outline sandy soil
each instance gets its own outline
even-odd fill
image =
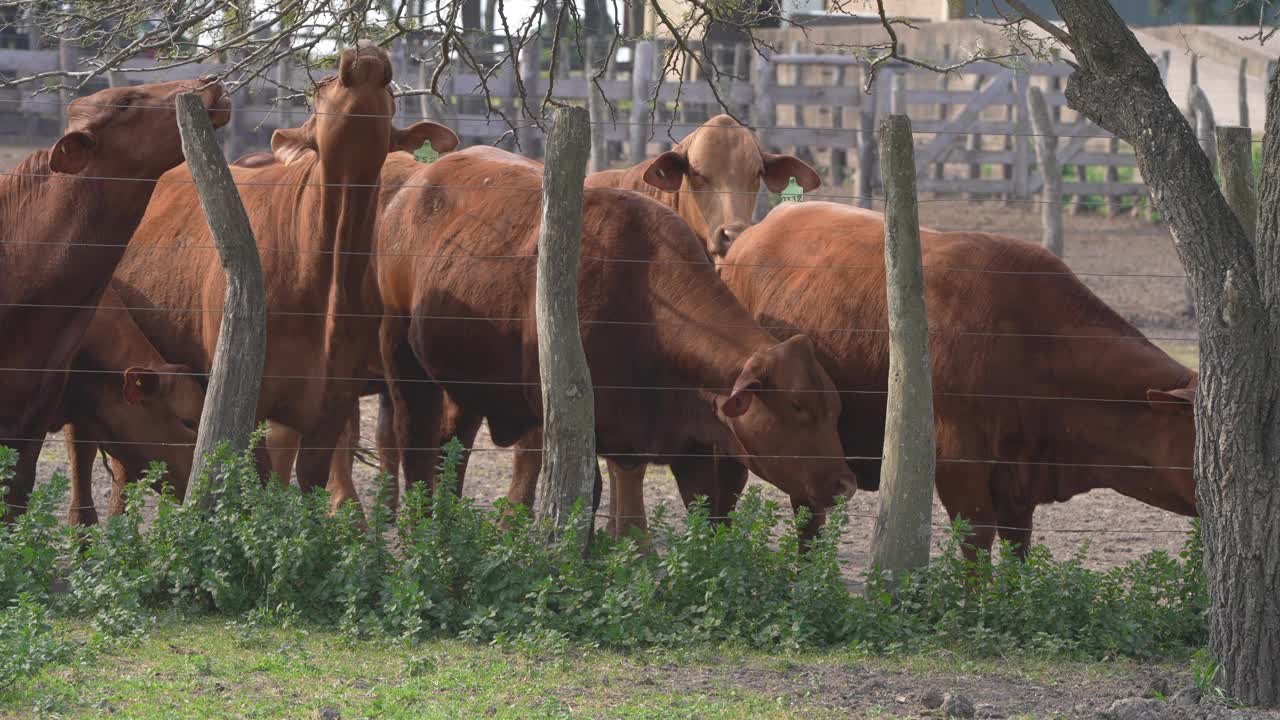
[[[1170,338],[1165,347],[1180,346],[1184,352],[1194,352],[1194,343],[1175,339],[1193,337],[1193,330],[1184,313],[1183,280],[1179,277],[1156,277],[1182,274],[1166,229],[1139,219],[1068,215],[1065,256],[1070,265],[1108,302],[1154,337]],[[1042,506],[1036,516],[1034,541],[1048,546],[1057,557],[1076,552],[1086,541],[1091,546],[1089,563],[1097,568],[1117,565],[1159,548],[1176,553],[1184,540],[1188,520],[1107,491],[1096,491],[1063,504]],[[981,229],[1039,241],[1039,207],[1009,207],[1002,203],[974,204],[948,201],[922,203],[922,222],[940,229]],[[509,481],[511,452],[493,447],[484,433],[470,464],[465,493],[487,503],[504,496]],[[871,528],[878,501],[875,494],[859,493],[852,503],[852,521],[842,553],[851,577],[866,569]],[[665,502],[678,517],[683,515],[675,483],[667,468],[650,467],[645,497],[650,510]],[[67,468],[66,453],[60,441],[51,437],[40,464],[40,478]],[[364,403],[362,444],[372,447],[376,407],[370,398]],[[106,508],[110,485],[100,465],[95,474],[94,500],[101,512]],[[358,464],[356,469],[361,495],[366,501],[372,497],[374,470]],[[935,540],[944,538],[946,514],[935,501]],[[767,494],[782,501],[782,495],[754,477],[751,483],[763,486]],[[1141,274],[1149,277],[1113,277],[1122,274]]]

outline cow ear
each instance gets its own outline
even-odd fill
[[[429,121],[422,121],[403,129],[393,127],[388,152],[403,151],[411,153],[421,148],[424,142],[429,140],[434,150],[441,153],[452,151],[459,145],[459,139],[455,132],[448,127]]]
[[[684,177],[688,169],[688,161],[684,153],[678,150],[671,150],[663,153],[652,161],[644,172],[643,179],[648,185],[665,192],[678,192],[682,185]]]
[[[1153,411],[1164,414],[1183,415],[1192,415],[1194,410],[1195,388],[1190,387],[1164,391],[1152,389],[1147,390],[1147,398]]]
[[[809,165],[793,155],[776,155],[768,153],[762,153],[763,161],[763,179],[770,192],[781,193],[787,186],[791,177],[795,177],[800,186],[807,192],[817,189],[821,184],[821,179],[817,172]]]
[[[95,142],[89,133],[81,131],[74,131],[66,134],[59,139],[52,148],[50,159],[50,168],[55,172],[70,174],[78,174],[84,170],[91,158]]]
[[[144,398],[155,393],[159,385],[160,378],[153,370],[143,367],[130,367],[124,373],[124,382],[123,391],[125,401],[130,404],[135,404]]]
[[[275,130],[272,135],[271,144],[272,152],[278,160],[285,164],[289,164],[305,155],[309,151],[318,151],[315,136],[315,126],[314,117],[309,119],[299,128],[284,128]]]
[[[736,381],[730,396],[721,402],[719,407],[720,411],[725,417],[732,418],[740,417],[748,410],[756,392],[762,388],[762,381],[754,366],[754,359],[749,361]]]

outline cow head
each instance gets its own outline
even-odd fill
[[[720,115],[708,121],[669,151],[662,154],[648,165],[643,178],[647,184],[666,192],[680,192],[680,211],[703,242],[709,256],[714,259],[722,258],[738,235],[752,223],[758,189],[762,180],[771,192],[782,192],[792,176],[808,192],[820,187],[821,179],[811,166],[791,155],[776,155],[762,151],[752,131],[727,115]]]
[[[389,121],[395,110],[395,101],[391,91],[392,65],[385,50],[363,39],[355,47],[344,50],[339,59],[338,74],[317,82],[314,100],[314,113],[301,127],[275,130],[272,137],[272,153],[287,165],[313,152],[319,153],[324,163],[339,159],[343,168],[361,167],[365,163],[376,173],[386,156],[369,153],[370,148],[385,147],[387,153],[399,150],[413,152],[429,139],[436,151],[445,152],[457,147],[458,138],[452,130],[432,122],[419,122],[405,129],[395,128]],[[352,136],[359,136],[360,142],[349,142]]]
[[[54,172],[105,177],[156,178],[184,161],[174,102],[180,93],[195,92],[201,97],[215,128],[229,122],[231,104],[223,86],[214,75],[197,79],[108,89],[73,101],[67,109],[68,122],[65,134],[57,140],[50,152],[50,167]]]
[[[1195,430],[1194,404],[1198,388],[1198,374],[1192,373],[1186,386],[1170,389],[1151,389],[1147,391],[1147,406],[1138,405],[1142,415],[1124,436],[1144,446],[1149,456],[1145,462],[1156,468],[1190,468],[1194,464]],[[1157,507],[1188,516],[1197,516],[1196,492],[1193,472],[1189,470],[1159,470],[1140,474],[1128,480],[1133,490],[1127,493]]]
[[[190,368],[182,365],[163,364],[151,367],[134,366],[117,375],[104,375],[106,385],[97,392],[91,414],[93,435],[100,440],[104,448],[127,468],[131,478],[138,478],[151,461],[163,461],[167,467],[166,479],[182,497],[190,473],[193,448],[203,406],[204,394],[202,386],[191,374]]]
[[[830,506],[838,496],[851,496],[856,488],[856,479],[846,463],[836,424],[841,408],[839,396],[831,379],[818,362],[812,341],[806,336],[798,335],[786,341],[754,353],[744,365],[729,396],[718,400],[718,411],[731,428],[747,454],[746,463],[751,470],[789,494],[795,502],[819,511]]]

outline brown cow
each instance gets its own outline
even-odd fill
[[[632,192],[600,188],[586,194],[579,306],[584,346],[595,386],[597,448],[606,458],[664,463],[693,483],[715,472],[714,450],[741,457],[756,472],[791,494],[795,501],[821,510],[856,484],[844,462],[833,424],[840,404],[803,335],[779,343],[755,323],[719,280],[687,224],[666,207]],[[392,157],[384,170],[384,208],[378,232],[379,257],[397,257],[397,262],[378,262],[377,275],[385,310],[381,333],[382,357],[395,414],[395,431],[408,482],[433,477],[437,446],[443,407],[442,386],[467,413],[487,418],[495,443],[508,446],[539,427],[542,419],[534,312],[534,262],[540,218],[542,165],[494,148],[476,147],[448,155],[428,166]],[[631,387],[689,389],[634,391]]]
[[[937,424],[937,491],[949,514],[974,523],[976,546],[990,549],[998,524],[1001,536],[1026,551],[1035,505],[1062,501],[1095,488],[1110,488],[1154,506],[1186,515],[1196,515],[1192,461],[1194,437],[1192,406],[1198,376],[1165,354],[1085,287],[1060,259],[1036,245],[986,233],[921,230]],[[812,335],[821,362],[842,392],[841,440],[847,456],[878,457],[882,451],[888,364],[886,288],[883,267],[883,215],[831,203],[807,202],[779,208],[739,238],[721,270],[726,283],[761,323]],[[879,461],[851,461],[863,489],[878,488]]]
[[[773,193],[781,192],[793,176],[805,191],[813,191],[821,185],[821,179],[813,168],[795,156],[769,153],[762,150],[752,131],[727,115],[719,115],[710,119],[670,150],[630,168],[592,173],[585,182],[588,188],[620,188],[645,194],[676,210],[702,241],[709,257],[718,260],[727,252],[738,235],[751,225],[761,181]]]
[[[272,138],[273,153],[282,162],[232,168],[261,252],[268,307],[268,345],[257,415],[302,434],[298,468],[299,485],[308,490],[326,484],[331,455],[362,386],[350,381],[375,351],[380,308],[370,272],[380,169],[390,151],[417,149],[426,139],[445,151],[458,143],[455,133],[440,125],[422,121],[405,130],[393,128],[392,66],[385,51],[365,41],[341,54],[337,75],[317,83],[314,114],[299,128],[276,130]],[[225,280],[205,224],[191,221],[201,213],[188,167],[169,172],[116,275],[128,306],[156,310],[133,313],[136,321],[164,357],[208,373],[219,335],[221,315],[205,310],[222,307]],[[270,465],[265,451],[258,458],[264,476]]]
[[[162,480],[171,486],[180,500],[185,494],[191,463],[191,447],[195,442],[204,396],[202,387],[185,366],[171,364],[161,357],[131,318],[115,290],[109,285],[74,361],[65,396],[62,420],[72,474],[69,524],[94,525],[98,519],[91,492],[92,466],[99,447],[112,456],[118,468],[113,482],[112,515],[124,511],[123,484],[141,479],[151,461],[163,461],[168,469]]]
[[[805,191],[818,189],[822,180],[813,168],[794,156],[764,152],[752,132],[727,115],[719,115],[707,121],[673,148],[659,156],[629,168],[592,173],[586,180],[586,188],[618,188],[642,193],[674,209],[694,230],[710,259],[718,263],[737,236],[751,224],[761,182],[772,192],[781,192],[793,176]],[[611,529],[620,534],[628,527],[643,527],[644,502],[637,484],[642,481],[646,465],[632,463],[625,467],[609,460],[610,475],[614,478],[611,500]],[[535,433],[517,443],[514,499],[529,497],[529,483],[539,473],[541,437]],[[470,448],[483,419],[463,412],[446,396],[446,436],[458,436]],[[379,422],[379,453],[383,471],[394,479],[399,466],[384,393],[382,418]],[[715,513],[722,514],[730,497],[720,498],[714,487],[708,487]],[[465,465],[460,470],[460,478],[465,474]]]
[[[173,107],[176,95],[197,89],[216,127],[228,122],[230,105],[221,85],[210,78],[110,89],[70,103],[67,132],[47,151],[37,151],[0,179],[0,275],[7,279],[0,283],[0,332],[7,340],[0,348],[0,439],[19,450],[18,468],[7,501],[6,520],[23,511],[34,482],[36,461],[46,432],[55,428],[70,365],[112,274],[151,199],[158,177],[184,160]]]

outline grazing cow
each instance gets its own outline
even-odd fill
[[[822,510],[856,485],[844,462],[833,424],[840,405],[805,336],[778,343],[737,303],[715,273],[687,224],[668,208],[632,192],[602,188],[586,193],[579,304],[584,346],[595,386],[597,450],[604,456],[627,462],[648,461],[668,464],[689,483],[702,483],[716,471],[715,449],[743,459],[754,471],[791,494],[795,502]],[[494,148],[472,147],[424,165],[392,157],[384,170],[384,206],[378,233],[378,257],[396,257],[396,262],[378,262],[377,275],[385,313],[380,335],[382,362],[394,410],[394,429],[408,482],[431,478],[437,447],[445,387],[464,412],[488,419],[493,441],[506,447],[539,427],[542,419],[534,303],[534,262],[540,219],[542,164]],[[512,489],[526,501],[532,481]],[[629,387],[674,389],[636,391]]]
[[[111,514],[120,514],[124,510],[123,485],[141,478],[152,461],[164,461],[167,471],[161,481],[172,486],[178,499],[184,497],[191,468],[191,447],[195,442],[204,396],[202,387],[185,366],[167,363],[136,326],[114,289],[109,285],[72,364],[73,373],[67,385],[61,419],[72,471],[69,524],[94,525],[98,519],[92,496],[92,465],[100,447],[115,460]]]
[[[392,65],[385,51],[365,41],[341,54],[337,75],[317,82],[314,114],[301,127],[274,131],[271,147],[278,162],[232,167],[262,258],[268,309],[268,346],[256,417],[288,427],[302,436],[297,472],[301,488],[308,490],[326,484],[331,456],[362,386],[351,381],[375,351],[380,305],[370,277],[379,176],[385,157],[394,150],[416,150],[426,139],[445,151],[458,143],[454,132],[437,124],[423,121],[403,130],[393,127]],[[205,224],[190,221],[201,213],[188,167],[169,172],[116,275],[127,305],[144,310],[133,317],[164,357],[207,373],[218,341],[221,314],[205,310],[222,307],[225,279]],[[259,467],[265,474],[270,468],[267,453],[259,454]],[[334,497],[334,503],[356,498]]]
[[[214,77],[111,89],[73,101],[67,109],[68,128],[50,150],[36,152],[0,179],[0,277],[0,330],[6,339],[0,349],[0,444],[11,445],[20,452],[15,477],[7,497],[7,521],[23,511],[34,482],[36,463],[45,433],[56,428],[69,368],[112,275],[156,188],[155,179],[184,160],[174,111],[176,95],[197,90],[216,127],[229,120],[230,101]]]
[[[937,492],[952,518],[962,517],[975,525],[975,546],[990,549],[996,532],[1026,552],[1035,505],[1062,501],[1095,488],[1109,488],[1157,507],[1186,515],[1196,515],[1195,488],[1191,470],[1194,443],[1193,402],[1198,376],[1165,354],[1082,284],[1060,259],[1036,245],[990,233],[921,231],[937,432]],[[885,278],[883,268],[883,215],[831,203],[807,202],[779,208],[740,237],[722,266],[722,278],[756,319],[782,336],[803,331],[812,337],[820,360],[842,393],[841,439],[847,456],[878,458],[882,449],[889,359]],[[863,489],[877,490],[881,470],[877,460],[850,461]]]

